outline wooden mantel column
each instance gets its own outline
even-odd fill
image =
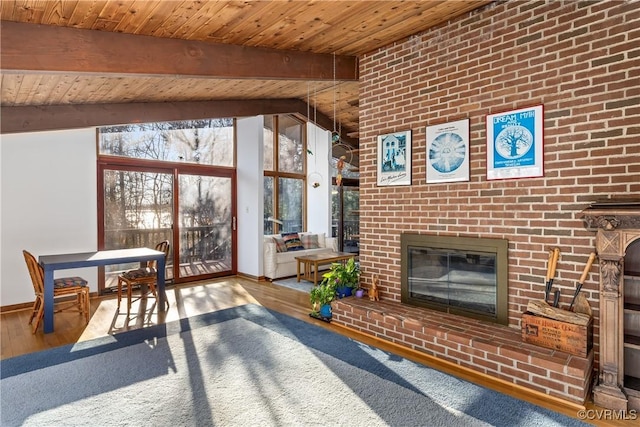
[[[620,202],[595,204],[581,213],[588,229],[597,229],[596,238],[596,248],[599,260],[600,273],[599,340],[600,347],[598,384],[594,388],[594,404],[614,410],[629,410],[629,400],[624,388],[624,296],[623,292],[624,280],[624,256],[628,244],[640,235],[640,210],[635,204],[630,206]]]
[[[611,245],[609,238],[614,237],[614,242],[618,240],[616,232],[615,237],[609,232],[599,229],[597,233],[597,242],[596,247],[599,258],[600,270],[600,345],[599,382],[594,391],[594,401],[597,405],[611,409],[626,410],[628,402],[627,398],[622,389],[624,374],[624,355],[623,340],[619,338],[623,335],[623,300],[620,290],[620,279],[623,269],[623,259],[615,252],[617,245]]]

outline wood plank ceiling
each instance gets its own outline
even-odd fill
[[[357,147],[358,119],[358,89],[357,58],[362,55],[490,3],[490,0],[442,1],[183,1],[100,0],[16,1],[4,0],[0,2],[1,70],[0,110],[3,133],[112,124],[148,120],[177,120],[193,114],[232,116],[294,112],[307,115],[329,130],[339,130],[348,144]]]

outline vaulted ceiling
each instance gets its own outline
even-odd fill
[[[487,4],[491,0],[445,1],[181,1],[100,0],[16,1],[3,0],[0,4],[1,130],[5,133],[205,117],[236,117],[260,114],[297,113],[310,118],[329,130],[339,130],[345,143],[358,147],[358,57]]]

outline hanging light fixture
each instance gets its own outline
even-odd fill
[[[336,128],[336,57],[334,51],[333,56],[333,131],[331,135],[331,140],[334,145],[340,141],[340,134]]]
[[[319,188],[323,179],[322,175],[317,170],[317,154],[314,158],[314,172],[310,173],[307,177],[307,183],[313,188]],[[317,153],[317,133],[315,127],[313,130],[313,152],[307,148],[307,152],[310,154]],[[317,92],[314,84],[314,116],[313,120],[314,126],[317,121],[317,103],[316,105]],[[309,113],[310,103],[310,85],[308,82],[307,112],[307,119],[310,115]]]
[[[336,161],[336,185],[341,187],[343,179],[343,172],[347,170],[353,159],[353,152],[351,147],[341,141],[341,124],[338,120],[338,124],[336,127],[337,113],[336,107],[339,101],[336,97],[336,88],[337,84],[336,73],[336,56],[334,51],[333,56],[333,130],[331,134],[332,154],[338,151],[345,151]]]

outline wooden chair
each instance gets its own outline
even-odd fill
[[[123,286],[126,285],[127,299],[127,314],[129,316],[132,302],[132,291],[134,286],[141,286],[141,294],[138,300],[147,294],[143,294],[145,285],[157,299],[156,283],[157,281],[157,263],[155,260],[147,262],[147,266],[125,272],[118,276],[117,292],[118,298],[118,310],[119,310],[122,297]],[[165,263],[168,256],[170,246],[168,239],[156,245],[155,249],[165,253]]]
[[[73,310],[83,314],[87,323],[89,322],[90,312],[90,290],[88,286],[88,282],[80,277],[67,277],[54,279],[54,299],[67,296],[76,296],[75,300],[69,301],[59,302],[57,308],[54,312]],[[29,322],[32,326],[32,333],[35,333],[39,326],[44,314],[44,272],[42,267],[30,252],[23,250],[24,257],[32,282],[36,297],[33,306]]]

